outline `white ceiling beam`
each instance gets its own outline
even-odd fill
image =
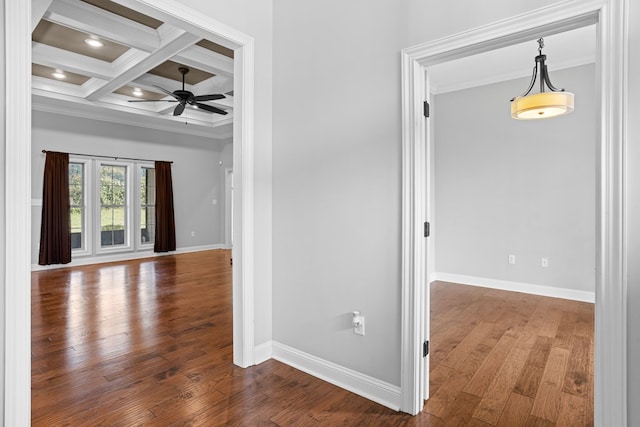
[[[32,20],[32,24],[31,31],[33,32],[40,21],[45,14],[47,10],[50,6],[53,0],[31,0]]]
[[[203,70],[217,75],[221,75],[229,77],[233,75],[233,59],[204,48],[200,46],[195,45],[185,50],[176,56],[176,62],[179,62],[191,67]]]
[[[45,14],[47,20],[126,46],[149,52],[153,51],[159,47],[160,39],[156,31],[139,23],[132,21],[83,2],[66,0],[55,0]]]
[[[246,40],[247,36],[241,33],[237,30],[220,22],[216,23],[217,32],[212,32],[211,28],[202,27],[191,23],[199,21],[199,12],[189,7],[184,7],[179,2],[162,0],[110,0],[121,5],[135,10],[160,20],[165,23],[174,25],[184,29],[192,34],[199,35],[200,39],[206,39],[233,50],[241,46],[229,40]],[[162,3],[161,8],[164,10],[159,10],[157,3]]]
[[[208,79],[197,84],[193,86],[192,92],[196,94],[203,94],[220,93],[224,94],[229,91],[233,90],[233,79],[222,76],[215,76],[215,77]]]
[[[38,64],[55,68],[87,76],[108,80],[112,78],[114,74],[112,64],[107,62],[85,56],[61,49],[32,41],[32,62]]]
[[[215,139],[226,139],[232,137],[232,127],[231,122],[224,120],[219,121],[203,120],[189,120],[189,126],[184,126],[184,118],[176,117],[161,117],[157,113],[138,110],[125,106],[90,101],[82,99],[75,99],[62,95],[57,96],[35,89],[33,95],[32,108],[37,111],[42,111],[91,119],[134,126],[200,136]]]
[[[109,93],[121,87],[145,73],[149,70],[171,58],[188,47],[200,40],[200,38],[176,28],[172,28],[167,31],[160,31],[162,44],[160,48],[151,54],[147,54],[143,52],[134,52],[128,55],[129,51],[123,55],[114,62],[117,72],[114,78],[88,95],[88,99],[96,100]],[[164,27],[168,24],[164,24],[160,28]]]
[[[153,86],[159,86],[167,90],[172,91],[183,88],[181,81],[176,80],[163,77],[147,73],[142,75],[131,82],[132,84],[144,89],[145,88],[155,92],[159,92],[158,88]],[[194,92],[194,86],[193,86],[185,82],[185,89]]]
[[[55,93],[76,97],[82,97],[83,94],[82,87],[77,85],[61,81],[46,78],[38,76],[32,76],[32,89],[36,89],[44,92]]]

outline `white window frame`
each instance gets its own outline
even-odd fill
[[[72,257],[90,256],[92,254],[93,236],[92,205],[93,190],[92,181],[92,162],[90,159],[74,157],[69,157],[69,163],[83,164],[83,201],[84,203],[83,216],[82,244],[81,248],[72,249]]]
[[[133,218],[132,199],[132,171],[136,170],[134,163],[111,160],[95,160],[94,182],[92,187],[94,191],[94,208],[93,212],[94,224],[94,235],[100,237],[95,239],[94,250],[96,255],[117,253],[122,252],[130,252],[134,250],[131,237],[131,228],[134,223]],[[102,247],[101,241],[101,204],[100,197],[101,175],[101,168],[104,166],[117,166],[126,168],[125,186],[125,199],[126,203],[125,216],[125,234],[124,232],[125,241],[124,245],[114,245],[110,247]]]
[[[134,237],[134,246],[136,251],[140,251],[153,250],[155,242],[155,235],[154,237],[154,241],[143,243],[139,234],[141,222],[141,216],[142,212],[141,205],[142,196],[141,191],[141,169],[146,168],[155,169],[155,164],[152,162],[140,162],[135,164],[135,185],[136,191],[134,215],[135,221],[135,230],[131,232]]]

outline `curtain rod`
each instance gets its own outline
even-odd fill
[[[125,160],[138,161],[151,162],[155,162],[155,160],[143,159],[132,158],[126,157],[117,156],[95,155],[86,154],[78,153],[68,153],[66,154],[77,156],[95,157],[111,159],[118,160],[120,159]],[[41,153],[47,153],[48,151],[43,149]],[[166,163],[173,163],[173,161],[170,161]]]

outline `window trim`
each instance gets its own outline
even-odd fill
[[[155,243],[155,235],[153,241],[143,243],[139,233],[141,222],[142,211],[141,206],[142,197],[141,190],[141,171],[143,168],[154,169],[155,172],[155,164],[152,162],[138,162],[134,164],[136,172],[135,177],[135,184],[136,194],[135,201],[136,203],[134,215],[135,225],[135,230],[132,235],[135,237],[134,246],[136,251],[153,250]]]
[[[72,249],[72,258],[92,255],[93,240],[92,211],[91,206],[92,208],[92,163],[91,159],[75,157],[69,157],[69,164],[74,163],[83,165],[83,217],[82,240],[82,244],[80,248]]]

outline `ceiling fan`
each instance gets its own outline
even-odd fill
[[[182,90],[176,90],[171,92],[157,85],[152,85],[158,89],[176,99],[169,100],[165,99],[159,100],[130,100],[127,102],[179,102],[173,112],[174,117],[182,114],[187,104],[191,105],[199,109],[218,114],[224,115],[228,114],[226,111],[216,107],[199,102],[202,101],[208,101],[222,99],[226,96],[222,94],[194,95],[192,92],[185,90],[185,76],[189,71],[189,69],[185,67],[180,67],[179,70],[182,75]]]

